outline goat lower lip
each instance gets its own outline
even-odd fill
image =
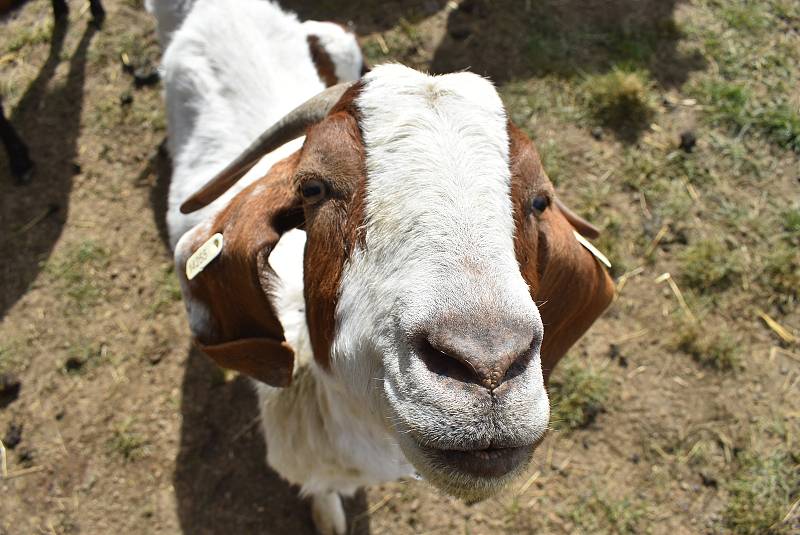
[[[478,477],[487,478],[494,478],[501,477],[509,473],[529,459],[534,448],[535,444],[525,446],[501,448],[490,448],[478,450],[446,450],[420,446],[434,466],[442,466]]]

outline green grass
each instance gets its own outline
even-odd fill
[[[179,283],[174,271],[174,265],[170,262],[166,267],[162,268],[161,275],[155,294],[153,303],[150,305],[149,312],[150,317],[154,316],[166,309],[172,303],[178,302],[182,299],[182,294]]]
[[[678,256],[681,263],[680,274],[680,279],[686,286],[702,293],[708,293],[725,290],[729,288],[740,281],[744,269],[743,261],[739,252],[735,250],[731,250],[724,244],[717,240],[711,239],[704,239],[688,245]]]
[[[551,425],[554,429],[567,431],[585,427],[591,424],[599,413],[603,412],[609,397],[610,380],[605,372],[593,368],[585,362],[577,362],[567,358],[559,365],[550,381],[549,390],[551,402]]]
[[[14,53],[33,46],[44,43],[49,42],[53,34],[54,25],[51,17],[48,18],[30,28],[27,28],[11,38],[6,47],[5,53]]]
[[[584,86],[587,93],[587,105],[591,113],[600,124],[610,128],[623,136],[634,137],[639,131],[647,126],[655,114],[654,99],[652,92],[652,82],[645,71],[632,71],[615,68],[610,72],[605,74],[588,76],[584,82]]]
[[[104,294],[99,272],[109,266],[110,254],[106,248],[91,240],[87,240],[68,249],[63,255],[49,264],[47,270],[55,280],[59,289],[80,312],[84,312],[90,307],[99,301]]]
[[[793,533],[792,527],[781,522],[792,504],[800,495],[800,456],[782,451],[778,451],[769,456],[746,453],[741,456],[738,471],[726,486],[730,497],[723,514],[725,525],[735,533],[746,535],[766,534],[779,535]]]
[[[113,454],[118,455],[126,461],[135,461],[145,456],[147,443],[145,439],[137,433],[132,430],[133,420],[129,418],[114,427],[111,438],[107,441],[108,450]]]
[[[764,257],[763,271],[758,279],[772,291],[776,293],[779,301],[785,304],[794,303],[800,295],[800,248],[792,244],[775,244]]]
[[[736,371],[742,367],[742,361],[739,347],[740,341],[721,325],[721,320],[712,318],[703,318],[697,321],[682,316],[675,328],[676,334],[672,341],[673,348],[690,356],[702,366],[719,371],[726,372]]]
[[[789,239],[795,239],[800,238],[800,208],[791,208],[786,210],[781,214],[782,220],[782,225],[787,234]]]
[[[564,515],[571,521],[580,533],[605,533],[636,534],[649,533],[650,529],[647,520],[649,509],[644,503],[626,497],[619,499],[611,498],[595,489],[587,496],[581,497],[580,502]]]
[[[21,363],[19,343],[13,339],[11,340],[3,340],[2,344],[0,344],[0,373],[16,372],[19,368]]]

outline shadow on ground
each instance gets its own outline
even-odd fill
[[[226,383],[221,372],[207,357],[193,349],[188,356],[182,391],[182,419],[180,445],[174,477],[174,484],[180,524],[184,534],[222,535],[235,534],[316,535],[307,501],[300,499],[296,488],[289,485],[265,465],[266,453],[258,419],[256,395],[248,380],[241,376]],[[351,534],[369,535],[366,495],[361,491],[346,504]]]
[[[62,231],[66,218],[73,175],[77,172],[76,164],[88,47],[96,31],[92,24],[87,25],[77,46],[69,61],[69,69],[64,83],[52,88],[48,87],[60,62],[68,25],[58,23],[54,28],[48,56],[36,78],[30,85],[9,118],[30,149],[30,155],[35,164],[31,183],[23,186],[15,186],[5,162],[3,165],[3,177],[0,181],[0,224],[2,228],[4,257],[0,269],[0,318],[25,293],[47,259]]]
[[[664,86],[678,86],[687,79],[689,72],[704,67],[700,54],[685,54],[677,49],[682,34],[673,19],[678,0],[465,0],[449,15],[446,35],[434,54],[431,66],[432,72],[443,73],[467,69],[490,77],[497,83],[523,78],[553,74],[570,77],[588,73],[605,72],[615,66],[648,69],[656,80]]]
[[[448,0],[389,0],[382,2],[377,2],[373,0],[280,0],[279,4],[286,9],[292,10],[298,14],[301,20],[328,20],[351,26],[358,34],[363,35],[378,31],[384,31],[393,27],[402,20],[414,22],[434,14],[443,8]]]

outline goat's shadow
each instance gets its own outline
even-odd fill
[[[371,0],[280,0],[279,4],[286,9],[292,10],[298,14],[301,20],[329,20],[344,24],[352,24],[355,31],[362,35],[377,31],[383,31],[393,27],[402,20],[413,22],[434,14],[445,6],[448,0],[389,0],[378,2]]]
[[[266,451],[258,415],[256,395],[248,380],[241,376],[226,383],[221,372],[207,357],[193,349],[188,356],[182,389],[180,448],[176,462],[174,481],[179,520],[183,532],[187,534],[225,535],[230,534],[316,534],[312,521],[308,502],[299,498],[298,489],[289,485],[266,465]],[[365,493],[361,490],[354,499],[344,501],[351,527],[348,533],[364,535],[370,533]]]
[[[488,77],[500,85],[513,81],[552,76],[568,79],[579,79],[590,74],[602,74],[617,68],[628,70],[646,70],[664,88],[679,87],[687,80],[691,72],[706,67],[700,52],[682,50],[679,46],[683,33],[674,17],[679,0],[464,0],[449,12],[444,36],[435,49],[425,52],[430,56],[429,71],[440,74],[468,70]],[[389,29],[404,21],[414,22],[433,15],[448,3],[435,1],[397,0],[387,3],[370,3],[365,0],[330,0],[323,2],[304,0],[284,0],[283,4],[299,13],[302,18],[332,19],[342,22],[352,21],[356,32],[363,36]],[[610,126],[622,142],[636,141],[649,122],[633,120]],[[390,58],[398,61],[413,60],[403,54],[413,54],[417,47],[391,52]]]
[[[258,416],[256,393],[250,383],[242,375],[227,383],[220,369],[198,350],[192,349],[188,354],[182,386],[180,444],[173,478],[179,521],[183,533],[194,535],[263,534],[280,534],[317,535],[312,522],[308,501],[300,498],[297,489],[286,482],[266,465],[266,448]],[[157,179],[151,190],[150,198],[157,228],[165,246],[169,249],[165,220],[171,169],[170,160],[163,142],[151,159],[144,174],[155,173]],[[362,490],[353,499],[345,500],[350,535],[366,535],[370,534],[366,495]]]
[[[8,118],[28,145],[35,167],[31,183],[21,186],[14,185],[6,160],[2,162],[3,177],[0,181],[0,222],[3,258],[0,268],[0,319],[27,290],[37,275],[61,234],[65,222],[73,177],[76,173],[77,143],[79,135],[88,47],[96,31],[94,25],[88,24],[69,62],[69,69],[65,81],[52,89],[47,88],[60,62],[68,25],[60,22],[54,26],[48,57],[40,71]]]

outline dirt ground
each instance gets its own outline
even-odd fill
[[[615,302],[559,367],[553,376],[554,426],[526,476],[501,495],[471,507],[444,496],[423,482],[402,481],[362,490],[347,506],[353,533],[800,533],[800,289],[800,8],[794,0],[687,0],[400,1],[288,0],[301,17],[351,21],[372,64],[394,60],[438,73],[468,68],[494,79],[514,120],[532,135],[563,198],[605,230],[598,243],[614,262],[619,294]],[[138,0],[105,0],[108,18],[100,31],[93,28],[87,6],[73,1],[68,26],[53,26],[48,0],[33,0],[0,21],[0,92],[8,115],[28,142],[37,167],[30,185],[14,185],[4,156],[0,161],[0,424],[7,464],[0,482],[0,534],[188,534],[313,533],[308,504],[264,464],[265,448],[258,431],[254,393],[243,378],[224,373],[192,348],[163,228],[169,161],[162,148],[166,133],[160,85],[138,87],[131,72],[156,66],[160,55],[152,20]]]

